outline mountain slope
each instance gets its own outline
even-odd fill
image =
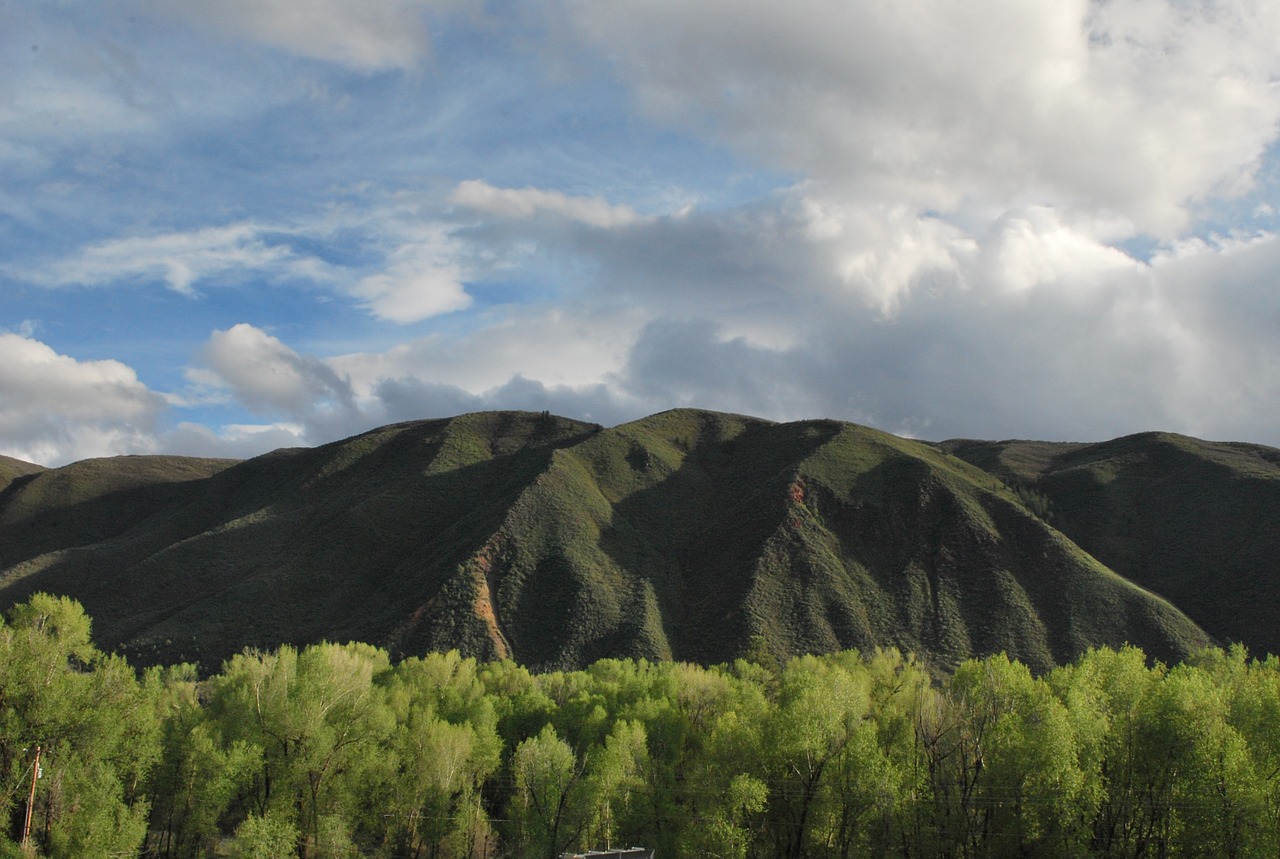
[[[1052,523],[1090,553],[1122,575],[1169,598],[1198,623],[1224,641],[1241,641],[1256,653],[1280,653],[1280,627],[1274,622],[1280,607],[1280,577],[1276,566],[1280,553],[1280,450],[1259,445],[1208,442],[1168,433],[1144,433],[1097,444],[1057,444],[1017,441],[993,442],[951,441],[941,447],[1006,479],[1031,487],[1052,505]]]
[[[4,492],[15,480],[35,474],[45,470],[43,467],[14,458],[0,455],[0,493]]]
[[[590,426],[549,418],[495,414],[387,427],[321,448],[279,451],[222,469],[193,485],[174,503],[140,517],[132,529],[94,544],[30,554],[19,563],[6,556],[1,589],[7,603],[38,589],[67,594],[81,600],[95,621],[96,638],[142,662],[195,659],[211,667],[241,647],[351,638],[395,645],[395,627],[438,590],[439,582],[493,527],[492,521],[546,459],[548,446],[590,431]]]
[[[697,411],[675,411],[608,430],[561,452],[504,523],[482,562],[506,637],[521,658],[536,664],[574,664],[608,654],[668,656],[713,663],[740,654],[752,635],[763,635],[778,655],[890,644],[917,651],[944,668],[976,653],[1004,650],[1039,668],[1066,659],[1092,644],[1133,642],[1166,659],[1206,642],[1204,634],[1169,605],[1116,576],[1022,508],[1011,492],[988,475],[927,446],[857,426],[824,420],[783,425]],[[573,622],[546,624],[531,609],[536,606]]]
[[[80,461],[58,469],[42,469],[35,465],[23,473],[16,473],[0,496],[0,569],[41,554],[100,543],[133,529],[148,518],[183,502],[192,488],[203,480],[234,464],[234,461],[163,456],[130,456]]]
[[[192,658],[210,669],[241,647],[359,638],[405,654],[454,647],[481,657],[510,657],[535,666],[572,666],[610,655],[717,662],[742,654],[757,634],[781,657],[808,651],[893,645],[917,652],[942,670],[971,655],[1002,650],[1040,669],[1072,657],[1091,645],[1133,642],[1159,658],[1176,659],[1210,639],[1172,605],[1115,574],[1029,511],[1005,483],[935,447],[834,420],[785,423],[679,409],[610,429],[542,414],[487,413],[389,426],[317,449],[280,451],[245,462],[134,457],[89,461],[16,479],[0,498],[0,605],[42,589],[77,597],[95,619],[98,640],[142,663]]]

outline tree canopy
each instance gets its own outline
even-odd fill
[[[383,650],[357,643],[243,652],[204,680],[188,665],[136,672],[121,658],[93,647],[89,619],[75,601],[40,594],[10,610],[0,625],[0,806],[6,818],[0,856],[296,857],[300,859],[554,857],[565,851],[640,844],[665,857],[795,859],[799,857],[1262,856],[1280,849],[1280,660],[1250,658],[1242,647],[1206,650],[1174,667],[1151,662],[1137,649],[1097,649],[1040,676],[1001,654],[966,662],[948,677],[935,677],[910,656],[890,650],[732,663],[716,666],[605,659],[582,671],[535,674],[508,661],[478,663],[455,653],[432,653],[394,663]],[[28,849],[21,849],[37,745],[41,750]]]

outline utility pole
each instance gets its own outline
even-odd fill
[[[24,849],[28,846],[37,780],[40,775],[40,762],[41,746],[37,744],[35,752],[35,758],[32,767],[32,774],[30,791],[26,811],[23,834],[21,845]]]

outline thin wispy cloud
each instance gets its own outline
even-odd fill
[[[120,238],[93,244],[49,264],[24,273],[27,279],[39,284],[53,287],[118,285],[123,283],[158,282],[181,294],[194,295],[199,281],[220,277],[243,277],[249,274],[262,278],[329,279],[324,265],[314,258],[296,255],[287,244],[269,242],[259,227],[247,222],[225,226],[201,228],[190,232]]]
[[[196,4],[186,4],[167,10],[168,14],[187,19],[200,26],[209,26],[231,38],[245,38],[305,58],[332,62],[358,72],[416,69],[431,53],[431,38],[428,18],[431,13],[461,9],[471,5],[457,0],[317,0],[304,4],[282,0],[209,0]]]
[[[630,206],[612,204],[599,197],[572,196],[556,191],[530,187],[516,189],[495,187],[482,180],[465,180],[450,195],[450,202],[476,212],[507,218],[560,217],[598,228],[628,226],[642,220]]]

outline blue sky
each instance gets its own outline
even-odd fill
[[[610,425],[674,406],[703,406],[780,420],[835,416],[911,436],[1096,440],[1148,429],[1280,445],[1280,166],[1280,7],[1260,0],[971,0],[700,0],[533,0],[519,4],[473,0],[6,1],[0,13],[0,453],[52,465],[90,456],[159,452],[244,457],[285,445],[320,444],[388,422],[493,408],[545,409]]]

